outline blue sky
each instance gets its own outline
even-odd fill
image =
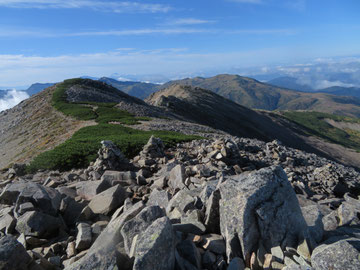
[[[158,0],[130,2],[107,0],[0,0],[0,86],[20,86],[38,82],[52,82],[83,75],[96,76],[108,76],[114,73],[138,75],[161,74],[168,78],[226,72],[236,69],[260,66],[301,63],[324,57],[360,56],[360,1],[356,0],[220,0],[166,1]]]

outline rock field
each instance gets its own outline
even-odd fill
[[[257,140],[234,137],[218,133],[216,137],[179,144],[171,148],[166,148],[160,139],[152,137],[139,154],[131,160],[126,159],[111,141],[103,141],[97,160],[85,169],[67,172],[45,171],[30,175],[24,175],[24,165],[16,164],[0,176],[0,270],[22,269],[36,270],[59,269],[76,270],[85,269],[188,270],[197,269],[218,270],[268,269],[303,270],[333,270],[360,269],[360,173],[354,169],[305,152],[283,146],[279,140],[267,143]]]

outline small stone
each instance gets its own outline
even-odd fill
[[[67,246],[66,253],[68,258],[70,258],[76,255],[76,245],[75,241],[70,242]]]
[[[276,247],[271,248],[271,253],[275,261],[277,261],[281,263],[283,262],[284,258],[284,254],[280,246],[276,246]]]
[[[222,236],[221,235],[211,234],[210,235],[206,235],[202,236],[203,240],[202,242],[203,242],[202,246],[204,249],[212,251],[212,252],[220,255],[224,255],[226,253],[226,249],[225,242]]]

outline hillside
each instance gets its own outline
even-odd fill
[[[336,134],[343,134],[336,139],[324,136],[329,130],[333,131],[335,129],[324,129],[321,133],[315,129],[308,133],[309,126],[291,117],[286,118],[280,113],[271,113],[264,111],[255,111],[235,103],[212,92],[198,87],[183,86],[174,84],[153,94],[145,100],[150,104],[159,107],[181,117],[187,121],[193,121],[200,124],[207,125],[213,128],[222,130],[233,135],[252,138],[256,138],[267,141],[277,139],[286,145],[292,147],[321,155],[355,167],[360,168],[360,155],[357,140],[360,139],[354,132],[352,139],[356,142],[352,142],[344,132],[336,128]],[[322,123],[323,119],[314,119],[305,114],[302,118],[316,126]],[[329,119],[333,116],[329,115]]]
[[[140,120],[147,121],[151,118],[143,117],[137,117],[118,107],[130,107],[140,113],[145,113],[149,115],[161,115],[156,108],[153,109],[142,100],[130,96],[105,83],[88,79],[71,79],[55,85],[30,98],[11,109],[0,114],[0,120],[3,124],[0,128],[0,153],[1,157],[0,168],[7,166],[13,162],[30,162],[29,171],[40,169],[58,169],[62,170],[72,168],[69,166],[83,167],[89,164],[94,158],[102,140],[113,140],[129,158],[132,155],[145,144],[152,134],[160,137],[168,144],[189,140],[191,138],[199,138],[194,136],[188,136],[169,131],[159,131],[149,132],[139,131],[123,126],[136,124]]]
[[[228,75],[224,74],[208,78],[197,77],[192,79],[186,79],[170,82],[164,85],[164,87],[174,84],[190,85],[195,87],[199,87],[210,90],[241,105],[254,109],[273,110],[311,110],[333,114],[337,114],[354,117],[360,117],[360,99],[353,97],[348,97],[336,96],[328,94],[318,93],[307,93],[278,87],[263,83],[253,79],[236,75]]]
[[[104,82],[116,88],[121,91],[130,95],[138,98],[143,99],[147,97],[154,92],[160,89],[160,85],[156,84],[139,82],[129,81],[119,81],[111,78],[103,77],[98,80]]]
[[[35,95],[9,110],[0,113],[0,169],[14,162],[26,162],[40,153],[49,149],[65,141],[73,135],[76,131],[85,126],[93,125],[95,123],[81,121],[64,115],[51,106],[51,102],[55,87],[51,87]]]

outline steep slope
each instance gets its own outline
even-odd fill
[[[281,88],[260,82],[256,80],[236,75],[228,75],[224,74],[208,78],[197,77],[192,79],[186,79],[170,82],[164,85],[164,87],[174,84],[190,85],[195,87],[199,87],[210,90],[241,105],[254,109],[275,110],[311,110],[329,113],[333,113],[355,117],[360,117],[360,99],[353,97],[348,97],[336,96],[328,94],[318,93],[308,93],[287,89]]]
[[[119,81],[111,78],[103,77],[98,80],[113,86],[114,87],[121,91],[138,98],[143,99],[147,97],[154,92],[160,89],[160,85],[149,83],[138,82],[130,81]]]
[[[261,111],[254,111],[243,106],[237,104],[210,91],[195,87],[179,85],[174,84],[153,94],[145,101],[150,104],[162,108],[175,114],[186,120],[209,126],[213,128],[222,130],[236,136],[241,136],[251,138],[256,138],[267,141],[277,139],[286,145],[299,149],[318,154],[322,156],[336,160],[340,162],[360,168],[360,153],[309,133],[306,133],[306,127],[299,125],[295,122],[285,118],[280,114]]]
[[[0,169],[14,162],[25,162],[42,152],[52,148],[70,138],[74,132],[85,126],[94,125],[92,121],[87,122],[74,119],[66,116],[56,110],[51,105],[52,94],[56,88],[53,86],[41,92],[22,102],[13,108],[0,113]]]

